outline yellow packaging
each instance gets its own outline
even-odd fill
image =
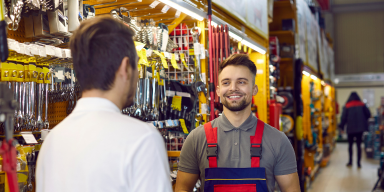
[[[17,81],[17,69],[16,60],[12,59],[8,59],[9,73],[10,81]]]
[[[43,67],[44,79],[44,83],[48,84],[51,83],[51,73],[49,73],[49,65],[47,64]]]
[[[24,78],[24,82],[30,82],[31,80],[31,73],[29,69],[29,60],[27,59],[23,59],[24,72],[25,76]]]
[[[44,83],[44,78],[43,67],[40,65],[38,65],[36,69],[37,69],[37,74],[38,72],[37,79],[37,83]]]
[[[0,78],[1,81],[10,81],[10,77],[11,73],[10,72],[9,63],[7,62],[4,62],[0,63],[0,69],[1,73]]]
[[[17,71],[17,76],[16,81],[19,82],[24,82],[25,71],[24,70],[24,64],[21,59],[18,59],[16,63]]]

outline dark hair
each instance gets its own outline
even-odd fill
[[[80,26],[73,34],[70,40],[70,47],[73,60],[73,64],[77,80],[79,83],[82,90],[98,89],[105,90],[109,90],[114,83],[116,71],[118,70],[124,57],[129,57],[129,63],[133,69],[137,69],[137,54],[133,39],[134,31],[123,23],[109,16],[99,16],[94,18],[81,22]]]
[[[252,73],[255,77],[256,76],[257,70],[256,65],[250,59],[248,55],[244,54],[234,54],[232,55],[231,55],[220,64],[219,69],[219,74],[221,73],[224,68],[231,65],[238,66],[244,66],[248,68]]]
[[[353,101],[361,101],[361,100],[358,94],[356,93],[358,92],[352,92],[349,97],[347,101],[347,103]]]

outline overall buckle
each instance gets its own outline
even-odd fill
[[[208,143],[208,147],[206,151],[207,151],[207,158],[212,157],[217,157],[218,155],[218,144],[216,143]]]
[[[251,158],[254,157],[260,157],[261,160],[262,154],[262,144],[255,144],[251,144],[251,150],[250,148]],[[256,146],[258,145],[258,147]]]

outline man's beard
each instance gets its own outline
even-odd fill
[[[222,104],[229,110],[235,112],[241,111],[245,109],[245,108],[251,104],[251,101],[247,102],[245,97],[243,96],[242,100],[238,101],[237,100],[234,104],[233,101],[227,101],[227,95],[231,95],[229,94],[225,94],[224,97],[223,101],[222,99]]]
[[[131,86],[131,87],[136,89],[131,90],[133,89],[129,90],[129,91],[126,98],[127,98],[124,105],[124,108],[127,108],[133,106],[135,102],[135,98],[138,90],[137,86],[133,86],[135,85]]]

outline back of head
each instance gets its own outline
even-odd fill
[[[109,16],[99,16],[82,22],[79,27],[73,34],[70,40],[70,47],[73,60],[73,64],[76,75],[77,81],[83,91],[94,89],[99,89],[105,91],[110,90],[114,83],[116,71],[118,70],[124,57],[128,57],[130,66],[135,70],[137,67],[137,54],[133,39],[134,31],[123,23]]]
[[[353,101],[361,101],[361,100],[358,94],[356,93],[358,92],[352,92],[349,97],[347,101],[347,103]]]
[[[251,61],[248,55],[244,54],[233,54],[230,56],[221,63],[219,67],[219,74],[221,73],[224,68],[231,65],[236,66],[244,66],[248,68],[254,76],[256,76],[257,70],[256,66],[255,66],[254,62]]]

